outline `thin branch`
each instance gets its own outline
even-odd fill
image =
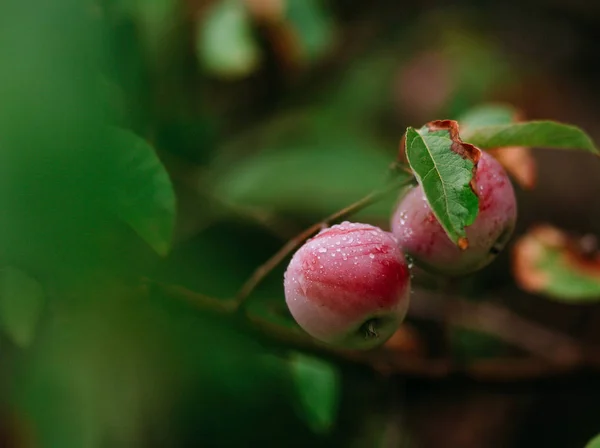
[[[270,258],[256,269],[239,290],[235,298],[238,309],[242,307],[244,302],[260,282],[289,255],[309,238],[335,222],[342,220],[377,202],[387,195],[412,182],[412,178],[410,177],[391,183],[382,189],[374,191],[358,201],[332,214],[320,222],[314,224],[300,233],[289,241],[278,251]]]
[[[409,311],[409,317],[448,323],[493,335],[506,342],[521,348],[534,356],[526,357],[495,358],[490,360],[480,360],[467,364],[458,364],[447,358],[429,358],[407,354],[386,346],[371,351],[357,351],[334,348],[309,337],[297,327],[285,326],[246,311],[247,321],[253,329],[272,341],[307,351],[326,358],[367,366],[385,375],[400,374],[432,378],[442,378],[455,373],[460,373],[479,380],[492,381],[517,381],[554,376],[575,371],[584,367],[600,368],[600,349],[596,347],[587,347],[566,335],[552,331],[535,322],[530,321],[500,306],[487,303],[475,303],[453,297],[442,298],[434,293],[418,291],[412,301]],[[148,280],[147,285],[157,287],[162,293],[189,303],[196,308],[229,314],[237,310],[233,299],[219,300],[191,291],[179,286],[167,285]],[[442,302],[449,301],[450,307],[443,306]]]
[[[299,230],[297,226],[285,220],[268,210],[258,207],[236,204],[227,202],[217,197],[215,200],[232,213],[246,220],[251,220],[267,230],[276,237],[282,240],[288,240],[288,238]]]
[[[522,317],[508,309],[489,302],[474,303],[454,296],[442,297],[433,292],[420,290],[411,300],[409,315],[414,317],[446,323],[483,332],[497,337],[505,342],[520,348],[542,359],[557,365],[574,365],[581,364],[585,360],[597,365],[600,356],[600,352],[596,350],[587,352],[577,340],[567,335],[555,332],[537,323]]]

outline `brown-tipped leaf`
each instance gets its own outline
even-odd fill
[[[468,247],[465,228],[474,222],[478,214],[479,202],[473,183],[477,166],[481,153],[475,146],[465,143],[460,139],[458,123],[452,120],[439,120],[428,123],[418,131],[412,128],[407,128],[405,143],[406,157],[418,181],[422,188],[434,214],[452,241],[463,250]]]
[[[554,300],[574,303],[600,301],[600,253],[591,242],[595,242],[595,237],[589,235],[582,238],[573,236],[549,225],[541,225],[534,228],[516,242],[513,251],[513,275],[521,288],[530,292],[542,295]]]
[[[509,146],[507,147],[495,148],[487,150],[507,171],[522,188],[527,189],[531,189],[535,186],[537,177],[537,167],[536,162],[529,147],[523,146]],[[509,105],[498,103],[491,103],[478,106],[468,111],[458,119],[461,126],[462,133],[466,135],[472,132],[476,132],[477,128],[488,126],[503,125],[520,122],[524,121],[524,116],[522,112]]]

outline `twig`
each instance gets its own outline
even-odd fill
[[[472,378],[489,381],[519,381],[554,376],[571,372],[586,366],[600,368],[600,350],[596,347],[585,347],[569,336],[554,332],[536,323],[523,318],[500,306],[487,303],[474,303],[453,297],[442,298],[433,293],[418,291],[412,301],[408,316],[421,319],[448,322],[455,325],[491,334],[534,355],[530,357],[497,358],[490,360],[481,360],[467,364],[457,364],[446,358],[429,358],[406,354],[385,346],[372,351],[355,351],[339,349],[321,343],[309,337],[297,327],[288,327],[254,314],[246,313],[251,328],[273,341],[310,352],[323,357],[367,366],[385,375],[402,374],[430,378],[443,378],[455,373],[461,373]],[[233,313],[236,309],[233,299],[220,300],[190,291],[180,286],[166,285],[153,281],[147,281],[149,285],[156,287],[164,294],[177,298],[201,309],[208,309],[220,313]],[[451,301],[451,307],[443,307],[441,301]]]
[[[250,206],[230,203],[220,199],[215,199],[222,206],[233,213],[246,220],[251,220],[267,230],[276,237],[282,240],[286,240],[298,231],[298,226],[286,221],[268,210]]]
[[[493,335],[540,358],[558,365],[572,365],[581,364],[586,358],[596,364],[600,358],[600,353],[596,352],[587,353],[576,340],[566,335],[555,332],[536,323],[526,319],[503,307],[488,302],[478,303],[471,302],[451,296],[442,297],[432,292],[420,291],[412,298],[409,314],[414,317],[448,323]]]
[[[320,222],[314,224],[300,233],[289,241],[278,251],[270,258],[256,269],[239,290],[235,297],[237,308],[241,308],[246,299],[263,279],[289,255],[305,241],[312,236],[333,223],[341,220],[375,203],[388,194],[412,182],[412,178],[409,177],[392,183],[382,189],[374,191],[358,201],[332,214]]]

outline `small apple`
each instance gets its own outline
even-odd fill
[[[458,276],[474,272],[488,265],[503,249],[512,235],[516,223],[517,207],[513,186],[503,167],[489,154],[482,151],[475,177],[476,193],[479,198],[479,213],[474,223],[465,229],[469,244],[466,250],[459,249],[449,238],[434,214],[420,185],[413,188],[400,202],[391,220],[392,232],[407,255],[413,259],[416,265],[432,272],[453,276]]]
[[[308,241],[294,254],[284,275],[285,300],[293,317],[306,332],[315,338],[329,344],[352,349],[369,349],[382,344],[393,335],[403,320],[409,303],[410,287],[410,273],[406,260],[393,234],[368,224],[345,222],[325,229]]]

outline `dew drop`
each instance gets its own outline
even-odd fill
[[[369,253],[369,258],[374,259],[375,257],[375,255],[371,253],[370,255]]]
[[[327,249],[323,247],[322,247],[318,249],[318,252],[321,253],[326,253],[327,251]]]

